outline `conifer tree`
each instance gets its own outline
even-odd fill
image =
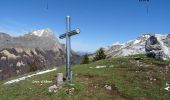
[[[82,64],[88,64],[89,62],[89,58],[87,54],[83,56]]]
[[[103,48],[101,48],[96,52],[96,56],[94,57],[94,61],[101,60],[101,59],[105,59],[106,57],[105,53],[104,52]]]

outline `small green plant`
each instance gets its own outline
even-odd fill
[[[89,58],[87,54],[83,56],[82,64],[88,64],[89,62]]]

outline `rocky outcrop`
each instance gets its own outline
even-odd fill
[[[156,37],[153,35],[151,37],[150,35],[150,39],[149,37],[146,41],[145,49],[147,56],[152,57],[158,59],[162,58],[163,56],[163,51],[161,45],[158,41]]]
[[[149,36],[151,37],[147,39],[146,42],[146,47],[145,45],[146,52],[148,56],[151,56],[157,59],[161,59],[165,60],[170,59],[170,35],[168,34],[164,35],[158,34],[154,34],[156,35]]]
[[[58,40],[53,33],[53,32],[47,29],[45,30],[41,30],[30,32],[22,36],[17,37],[13,37],[9,35],[4,33],[0,33],[0,76],[0,80],[5,79],[12,76],[22,74],[33,71],[55,66],[60,66],[64,64],[65,64],[65,55],[66,55],[65,51],[65,47],[62,43],[61,45]],[[76,55],[73,51],[71,54],[72,60],[72,64],[79,63],[80,63],[80,56]]]

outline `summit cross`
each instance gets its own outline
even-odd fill
[[[72,31],[70,31],[70,16],[67,16],[66,19],[66,31],[67,29],[66,33],[63,34],[58,37],[61,39],[67,38],[66,39],[66,81],[67,83],[71,83],[71,63],[70,65],[71,60],[70,56],[71,44],[71,39],[70,41],[71,36],[75,35],[80,33],[80,29],[78,29],[78,28]]]

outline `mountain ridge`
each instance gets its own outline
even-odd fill
[[[60,43],[57,38],[51,30],[45,29],[46,30],[41,30],[30,32],[22,36],[14,37],[11,36],[5,33],[0,33],[0,71],[1,69],[0,76],[0,80],[5,79],[12,76],[27,73],[33,71],[40,70],[46,68],[55,66],[59,66],[64,65],[66,61],[65,60],[66,54],[65,49],[65,45]],[[71,54],[71,59],[72,57],[71,64],[80,63],[81,56],[80,58],[80,56],[76,54],[72,51]]]
[[[166,60],[170,59],[170,34],[143,34],[135,39],[127,41],[128,42],[122,43],[118,42],[114,43],[111,45],[103,48],[107,57],[107,58],[114,57],[119,57],[131,55],[138,54],[142,54],[153,55],[155,58],[160,59]],[[93,59],[96,53],[94,53],[88,56],[90,57],[88,58]],[[149,41],[153,41],[157,42],[155,44],[149,43],[147,42]],[[147,50],[148,49],[150,50]]]
[[[154,41],[149,37],[154,37],[157,41],[159,45],[153,44],[149,44],[150,49],[151,47],[152,49],[152,53],[159,51],[150,46],[159,46],[161,51],[158,52],[161,53],[161,58],[165,60],[168,59],[170,59],[170,45],[169,47],[170,42],[169,39],[170,41],[170,36],[169,36],[170,34],[144,34],[140,36],[133,40],[129,40],[129,41],[123,44],[117,44],[113,45],[108,48],[105,48],[105,52],[108,57],[116,57],[132,55],[137,54],[145,54],[150,53],[150,51],[146,51],[146,46],[148,46],[146,43],[146,41]]]

